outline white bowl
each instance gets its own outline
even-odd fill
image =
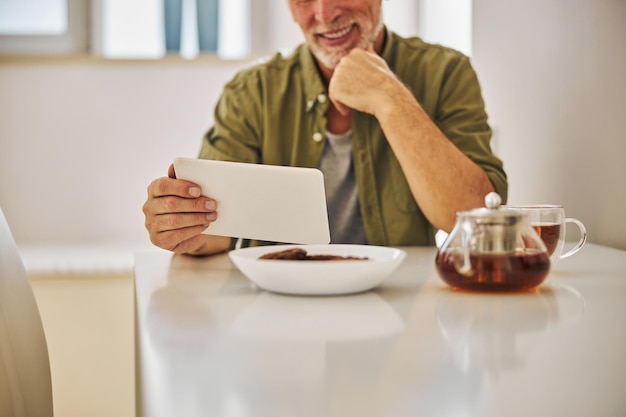
[[[391,275],[404,259],[406,254],[403,250],[387,247],[367,245],[331,244],[333,245],[278,245],[246,248],[232,251],[228,254],[236,267],[251,281],[261,288],[272,292],[302,295],[331,295],[361,292],[374,288]],[[258,259],[261,255],[293,248],[302,248],[310,255],[322,255],[320,254],[360,257],[367,257],[367,260],[331,260],[323,261]]]

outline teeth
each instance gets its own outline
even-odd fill
[[[351,26],[349,26],[337,32],[323,34],[325,35],[323,36],[329,39],[336,39],[346,35],[351,29]]]

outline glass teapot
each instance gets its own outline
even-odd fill
[[[457,213],[457,220],[455,226],[437,252],[436,261],[436,268],[442,280],[454,288],[470,290],[497,291],[518,291],[531,289],[539,285],[547,278],[550,268],[550,259],[545,245],[528,220],[526,214],[510,209],[500,207],[501,199],[497,193],[491,192],[485,198],[485,207]]]

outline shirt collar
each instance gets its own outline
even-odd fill
[[[316,108],[321,96],[325,97],[323,105],[327,105],[327,91],[321,75],[318,69],[316,60],[306,44],[302,44],[298,47],[300,60],[302,67],[302,77],[303,89],[306,99],[306,105],[305,110],[308,112],[312,111]]]

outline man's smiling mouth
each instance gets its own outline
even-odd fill
[[[322,33],[321,33],[316,36],[321,37],[329,40],[333,40],[341,38],[347,35],[352,29],[354,25],[351,25],[335,31]]]

